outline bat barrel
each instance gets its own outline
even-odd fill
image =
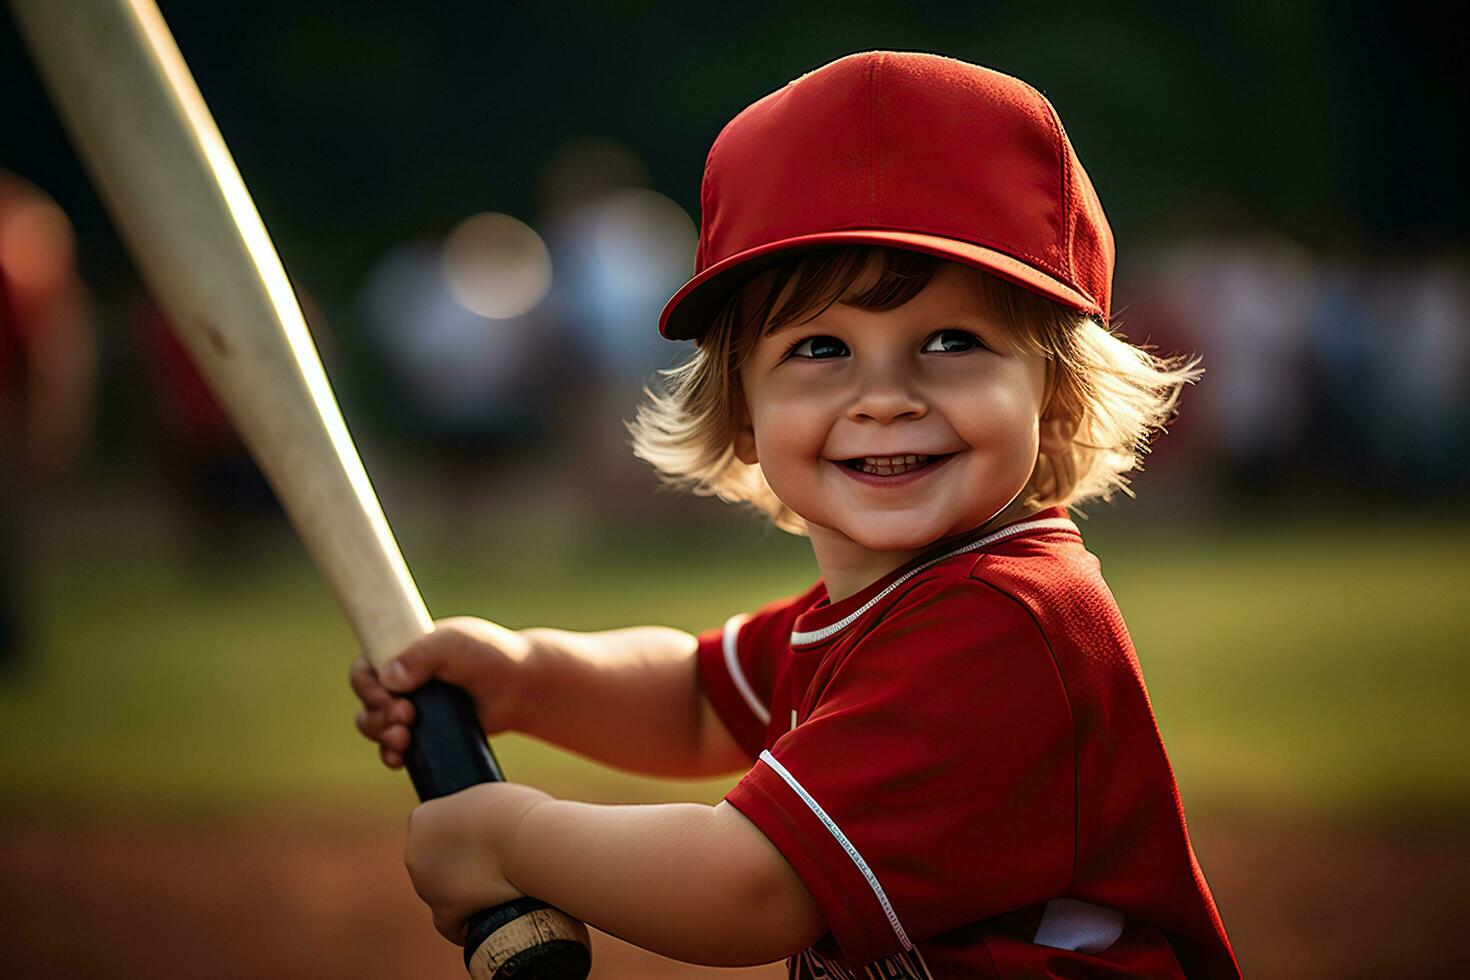
[[[430,629],[431,621],[399,550],[346,427],[287,275],[227,147],[154,0],[9,0],[22,36],[99,193],[170,325],[265,473],[314,562],[342,606],[370,661],[378,668]]]
[[[273,486],[314,562],[342,606],[370,661],[378,668],[431,629],[431,620],[395,542],[343,420],[285,271],[204,100],[153,0],[9,0],[17,25],[61,116],[156,300]],[[539,977],[579,980],[588,974],[589,945],[586,927],[546,904],[527,899],[476,916],[479,941],[466,959],[476,980]],[[424,698],[431,721],[416,732],[415,786],[436,796],[501,776],[465,694],[433,690]]]

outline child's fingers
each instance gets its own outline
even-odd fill
[[[383,747],[396,751],[401,754],[406,752],[411,742],[411,735],[408,728],[399,725],[395,725],[385,728],[377,739]]]
[[[354,719],[357,728],[364,737],[374,741],[381,741],[381,737],[391,723],[385,712],[363,708],[358,711]]]
[[[401,753],[406,751],[412,740],[409,727],[400,721],[401,712],[392,713],[381,711],[375,711],[364,708],[355,715],[355,722],[359,732],[367,738]]]
[[[395,699],[393,704],[389,711],[390,719],[400,725],[410,728],[414,722],[416,714],[414,705],[411,701],[404,699]]]
[[[385,708],[392,702],[392,696],[381,684],[371,666],[364,657],[359,657],[353,662],[349,674],[349,679],[353,690],[364,704],[370,708]]]
[[[378,743],[380,759],[390,769],[401,769],[404,764],[404,756],[411,742],[410,728],[416,716],[412,702],[395,696],[382,684],[373,668],[365,658],[359,657],[353,663],[349,673],[349,679],[353,690],[364,704],[354,717],[356,727],[365,738]],[[410,682],[408,689],[419,686]]]
[[[416,713],[412,702],[405,699],[399,699],[390,697],[384,705],[375,707],[364,705],[356,716],[359,729],[363,734],[376,738],[383,728],[391,725],[412,726]]]

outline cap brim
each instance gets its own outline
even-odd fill
[[[697,339],[703,334],[732,292],[762,272],[793,257],[793,253],[833,246],[885,246],[915,251],[974,266],[1081,312],[1106,319],[1098,303],[1067,284],[1004,252],[949,238],[917,233],[876,229],[857,229],[805,235],[770,243],[733,255],[704,270],[679,289],[666,305],[660,317],[660,333],[669,340]]]

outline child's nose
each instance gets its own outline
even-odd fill
[[[849,406],[848,417],[854,421],[874,421],[886,424],[905,417],[912,419],[922,418],[927,412],[927,404],[922,395],[908,379],[896,371],[874,371],[860,381],[861,386]]]

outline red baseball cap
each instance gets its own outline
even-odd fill
[[[922,252],[977,267],[1108,323],[1114,252],[1113,236],[1096,194],[1048,100],[1030,85],[999,72],[938,55],[879,51],[848,55],[803,76],[746,108],[722,130],[709,152],[701,193],[702,223],[693,278],[669,300],[660,318],[660,333],[675,341],[700,337],[733,289],[800,250],[837,245],[887,246]]]

